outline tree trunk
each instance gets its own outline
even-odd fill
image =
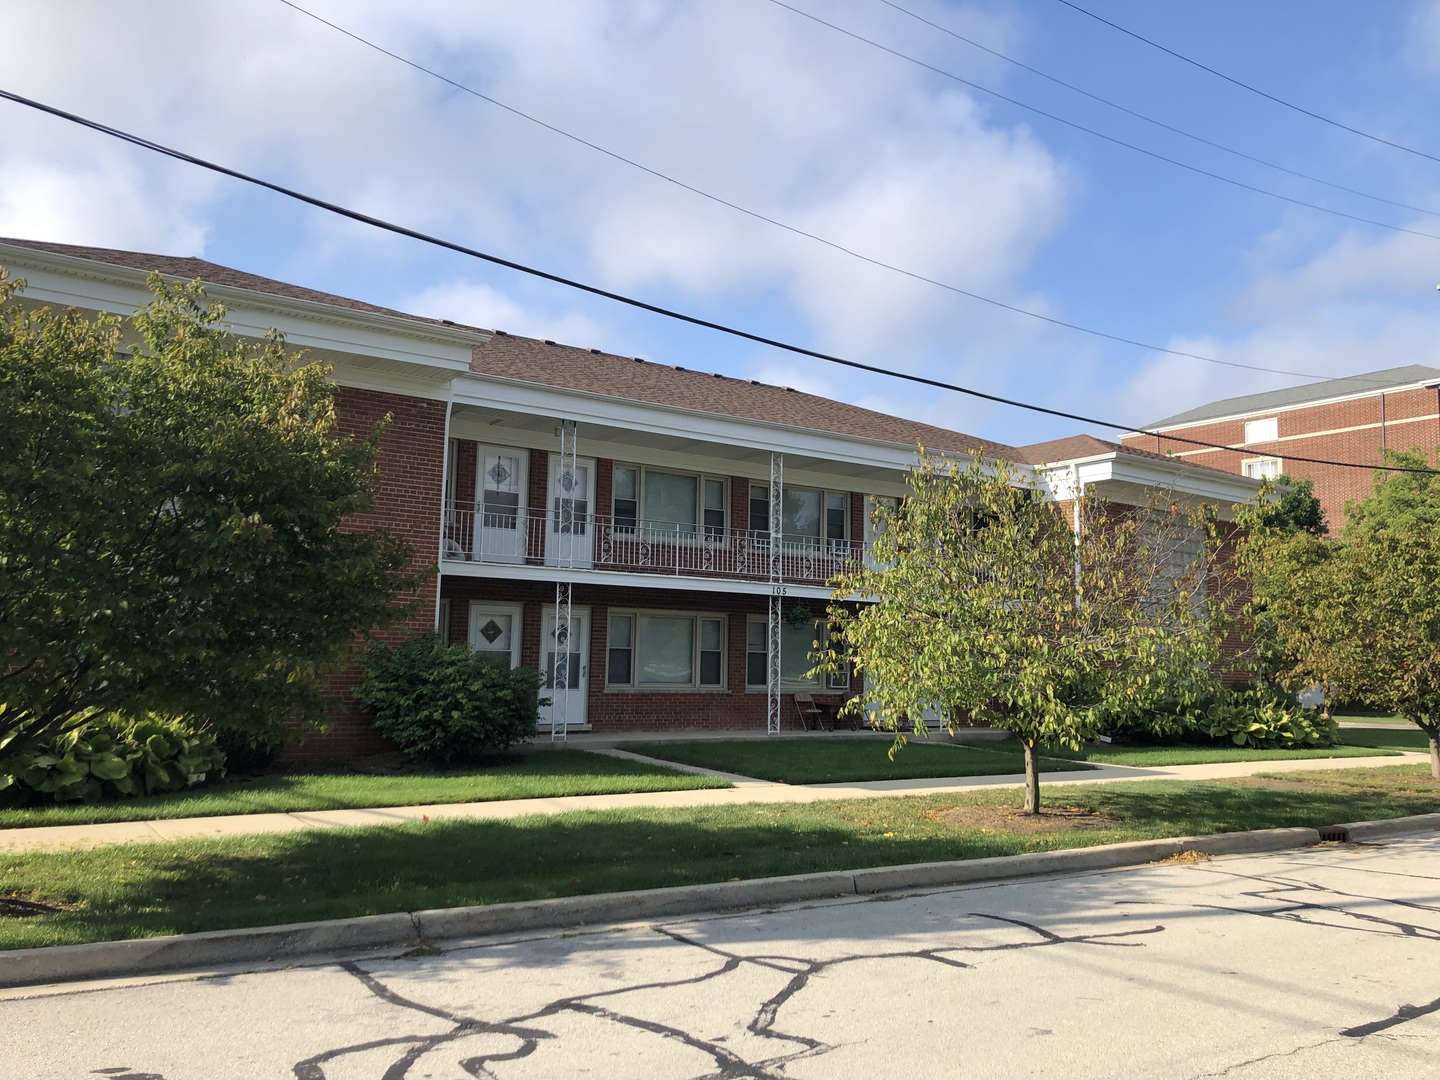
[[[1040,814],[1039,772],[1038,761],[1034,744],[1030,742],[1024,743],[1026,780],[1023,813],[1028,814]],[[1432,738],[1432,756],[1434,742]]]
[[[1429,741],[1430,763],[1433,778],[1440,782],[1440,728],[1432,727],[1425,730]]]

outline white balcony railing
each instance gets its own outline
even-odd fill
[[[701,524],[626,520],[565,508],[564,515],[535,508],[496,512],[476,510],[472,504],[449,504],[444,517],[446,559],[502,564],[558,565],[561,553],[577,568],[663,575],[767,581],[771,575],[771,541],[768,533],[710,527]],[[787,537],[779,545],[780,577],[785,582],[822,585],[841,572],[858,566],[866,551],[861,542]]]

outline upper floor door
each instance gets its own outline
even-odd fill
[[[474,531],[475,559],[488,562],[522,562],[527,552],[528,521],[525,507],[528,455],[525,451],[513,448],[482,446],[479,450],[475,497],[477,525]]]
[[[593,509],[595,497],[595,460],[586,458],[575,459],[573,469],[562,469],[560,455],[551,453],[549,460],[549,504],[546,515],[546,564],[554,566],[563,564],[589,569],[593,564]]]

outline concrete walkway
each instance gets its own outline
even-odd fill
[[[618,809],[723,806],[752,803],[802,803],[902,795],[930,795],[1020,786],[1024,775],[912,779],[792,786],[659,761],[623,749],[586,744],[588,750],[731,780],[731,788],[593,795],[366,809],[319,810],[0,830],[0,852],[96,848],[116,844],[402,824],[408,822],[465,819],[479,820]],[[1406,753],[1392,757],[1330,758],[1257,761],[1160,767],[1101,765],[1087,771],[1047,772],[1041,777],[1045,786],[1163,779],[1196,781],[1229,779],[1258,773],[1382,767],[1428,762],[1428,754]]]

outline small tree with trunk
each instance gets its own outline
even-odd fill
[[[1215,690],[1220,644],[1212,571],[1218,535],[1213,514],[1192,513],[1172,499],[1157,499],[1142,507],[1120,507],[1087,494],[1064,507],[1047,498],[1034,474],[1008,463],[931,457],[923,453],[909,477],[910,494],[894,509],[878,508],[875,543],[868,563],[836,579],[829,614],[834,631],[819,666],[828,671],[852,662],[864,679],[864,692],[846,704],[877,729],[923,734],[926,713],[943,715],[951,732],[964,719],[1009,730],[1024,746],[1026,773],[1025,813],[1040,812],[1038,752],[1046,747],[1078,748],[1096,735],[1102,716],[1167,701],[1183,709]],[[1077,533],[1071,525],[1076,509],[1083,524]]]
[[[1432,775],[1440,781],[1440,472],[1377,474],[1372,494],[1350,506],[1342,539],[1332,539],[1312,533],[1268,527],[1259,513],[1241,550],[1241,565],[1251,579],[1255,603],[1263,606],[1265,621],[1278,646],[1277,680],[1292,690],[1321,685],[1329,698],[1357,702],[1405,717],[1428,735]],[[1423,470],[1432,467],[1429,457],[1419,452],[1390,452],[1386,462]]]
[[[207,308],[200,285],[167,285],[153,276],[154,301],[129,319],[21,306],[0,272],[0,611],[0,757],[23,753],[112,710],[184,715],[194,721],[272,737],[283,722],[319,720],[325,703],[321,676],[346,658],[358,635],[403,613],[391,601],[411,584],[405,548],[382,533],[348,527],[347,518],[371,505],[378,430],[355,440],[338,435],[327,366],[302,361],[275,333],[259,341],[242,339],[218,327],[223,308]]]

